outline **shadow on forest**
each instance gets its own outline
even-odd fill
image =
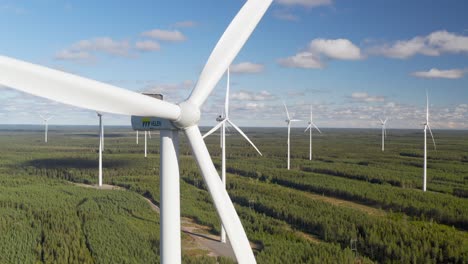
[[[46,159],[37,159],[28,161],[23,164],[26,166],[30,166],[38,168],[57,169],[69,168],[86,169],[93,169],[97,168],[98,164],[98,160],[82,158],[48,158]],[[113,168],[118,168],[125,167],[129,165],[129,160],[103,160],[103,167],[108,168],[106,169]]]

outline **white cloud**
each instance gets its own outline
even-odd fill
[[[385,97],[383,96],[372,96],[365,92],[355,92],[351,94],[351,99],[355,100],[353,101],[364,102],[381,102],[385,101]]]
[[[386,44],[370,48],[369,53],[377,54],[392,58],[405,59],[416,55],[439,56],[444,53],[468,53],[468,36],[459,35],[449,32],[445,31],[436,31],[426,36],[417,36],[408,40],[399,40],[391,44]]]
[[[141,33],[142,36],[157,39],[162,41],[179,42],[184,41],[187,39],[186,38],[180,31],[176,30],[170,31],[172,30],[166,30],[155,29]]]
[[[259,73],[263,71],[264,69],[264,65],[250,62],[241,62],[243,63],[234,64],[230,66],[230,72],[235,73]]]
[[[159,51],[160,49],[161,48],[159,43],[154,41],[148,40],[144,41],[139,41],[135,43],[135,48],[138,50],[147,52],[152,51]]]
[[[263,91],[257,93],[248,91],[244,91],[236,92],[234,93],[230,96],[232,100],[247,101],[260,101],[275,100],[276,98],[274,95],[267,91],[263,90]]]
[[[300,52],[293,56],[285,58],[279,59],[278,62],[281,65],[285,67],[294,68],[302,68],[315,69],[319,69],[324,67],[324,65],[320,60],[320,59],[317,55],[310,52]]]
[[[347,39],[323,39],[319,38],[311,41],[305,51],[300,52],[293,56],[280,59],[278,63],[284,67],[318,69],[323,68],[326,64],[321,60],[325,59],[346,60],[358,60],[363,58],[360,48]]]
[[[347,39],[313,39],[309,45],[309,51],[316,54],[321,54],[329,58],[341,60],[358,60],[362,58],[360,48],[355,45]]]
[[[415,77],[424,78],[438,78],[453,79],[457,79],[461,78],[465,75],[467,71],[465,70],[459,69],[441,70],[434,68],[433,68],[428,71],[424,71],[414,72],[411,75]]]
[[[437,48],[440,52],[459,53],[468,53],[468,36],[459,35],[445,31],[437,31],[432,33],[428,36],[426,38],[430,46]]]
[[[95,58],[94,54],[99,52],[105,54],[118,56],[125,57],[129,56],[130,44],[126,41],[116,41],[110,38],[106,37],[100,37],[87,40],[82,40],[72,45],[68,48],[60,51],[55,54],[55,59],[66,60],[89,60]]]
[[[330,5],[332,4],[332,0],[277,0],[276,2],[281,5],[290,6],[300,6],[312,8],[313,7],[323,6]]]
[[[181,21],[174,23],[174,25],[173,26],[177,28],[187,28],[194,27],[198,25],[198,23],[194,21]]]

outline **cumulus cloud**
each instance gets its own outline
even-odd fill
[[[290,57],[279,59],[279,64],[285,67],[299,68],[319,69],[325,67],[324,59],[331,60],[358,60],[363,58],[360,48],[347,39],[320,39],[315,39],[310,42],[306,50],[298,53]]]
[[[331,5],[332,4],[332,0],[277,0],[276,2],[281,5],[288,6],[301,6],[310,8],[314,7]]]
[[[358,60],[362,58],[360,48],[355,45],[347,39],[313,39],[309,45],[309,50],[313,53],[320,54],[332,59],[345,60]]]
[[[385,101],[385,97],[383,96],[372,96],[370,95],[366,92],[355,92],[351,94],[351,99],[355,101],[362,102],[381,102]]]
[[[126,41],[116,41],[111,38],[107,37],[100,37],[87,40],[82,40],[75,43],[68,48],[60,51],[55,54],[55,58],[61,60],[89,60],[95,58],[95,53],[102,53],[110,55],[125,57],[129,56],[130,44]]]
[[[301,52],[290,57],[279,59],[278,62],[281,65],[285,67],[292,68],[302,68],[315,69],[319,69],[324,67],[324,65],[320,60],[320,59],[317,55],[310,52]]]
[[[230,72],[233,73],[259,73],[263,71],[264,69],[264,65],[250,62],[241,62],[243,63],[234,64],[230,66]]]
[[[183,35],[180,31],[176,30],[168,30],[155,29],[141,33],[142,36],[157,39],[163,41],[174,42],[178,42],[185,41],[186,39],[185,35]]]
[[[276,98],[274,95],[267,91],[263,90],[264,91],[256,92],[244,91],[236,92],[234,93],[230,96],[232,100],[249,101],[260,101],[275,100]]]
[[[153,51],[159,51],[160,49],[161,48],[159,43],[154,41],[148,40],[144,41],[139,41],[135,43],[135,47],[137,50],[146,52]]]
[[[436,31],[426,36],[417,36],[408,40],[399,40],[391,44],[385,44],[378,46],[371,47],[369,50],[370,53],[381,55],[392,58],[403,59],[409,58],[416,55],[439,56],[444,53],[451,53],[455,54],[460,53],[468,53],[468,36],[460,35],[443,30],[441,31]]]
[[[433,68],[428,71],[420,71],[411,73],[412,76],[420,78],[438,78],[453,79],[457,79],[461,78],[466,74],[467,70],[457,69],[444,70],[440,70],[435,68]]]

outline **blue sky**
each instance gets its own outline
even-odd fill
[[[424,121],[425,89],[429,89],[432,128],[468,128],[468,15],[468,1],[395,1],[373,0],[352,1],[340,0],[276,0],[273,4],[235,61],[232,66],[231,116],[240,126],[283,126],[285,117],[281,101],[285,101],[296,117],[307,120],[310,103],[314,108],[314,117],[317,124],[323,127],[379,127],[378,117],[389,116],[389,128],[417,128]],[[222,33],[245,1],[241,0],[217,1],[86,1],[33,0],[27,1],[0,1],[0,54],[59,69],[140,92],[145,91],[162,92],[169,101],[179,102],[188,96],[205,62]],[[98,124],[95,112],[70,107],[2,88],[0,92],[0,123],[40,124],[39,113],[54,115],[53,124]],[[224,97],[225,80],[223,77],[203,110],[202,125],[213,125],[215,117],[221,110]],[[105,124],[122,125],[130,124],[127,116],[105,115]]]

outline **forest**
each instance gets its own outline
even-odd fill
[[[286,169],[286,129],[244,129],[264,154],[261,158],[236,133],[227,136],[227,188],[251,242],[256,245],[254,250],[258,263],[468,263],[468,247],[468,133],[461,131],[435,131],[438,149],[429,151],[428,166],[428,192],[422,192],[422,131],[389,130],[385,153],[380,150],[379,130],[354,130],[324,129],[323,134],[314,136],[312,162],[308,156],[308,136],[299,129],[293,129],[291,171]],[[145,159],[143,140],[136,144],[134,131],[124,127],[106,127],[104,159],[104,183],[121,187],[113,190],[86,188],[76,184],[93,185],[97,183],[98,136],[96,127],[51,127],[49,131],[49,143],[44,143],[41,129],[10,127],[0,129],[2,156],[0,163],[0,263],[140,263],[159,263],[159,216],[142,197],[147,198],[159,206],[159,135],[155,132],[149,142],[149,156]],[[207,227],[210,234],[219,235],[220,224],[210,197],[189,148],[181,134],[180,164],[181,178],[181,216]],[[183,263],[234,263],[232,259],[224,257],[209,257],[207,252],[190,250],[187,243],[191,239],[183,233]],[[216,166],[220,168],[219,135],[211,135],[206,141]]]

